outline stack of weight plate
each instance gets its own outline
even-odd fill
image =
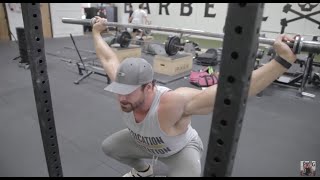
[[[23,27],[17,27],[16,30],[18,40],[19,48],[20,55],[21,59],[20,63],[24,63],[29,64],[27,51],[27,46],[25,34],[24,29]]]

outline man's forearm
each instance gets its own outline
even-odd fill
[[[249,92],[249,96],[253,96],[257,94],[268,86],[275,80],[280,77],[283,73],[287,71],[288,70],[274,60],[271,60],[270,62],[261,67],[256,70],[254,70],[252,74]]]
[[[149,22],[147,17],[145,17],[144,20],[144,24],[148,24]]]
[[[106,61],[117,58],[116,54],[113,51],[107,44],[103,39],[99,32],[92,32],[94,41],[95,49],[96,49],[96,53],[98,57],[101,61]]]
[[[112,81],[114,81],[115,77],[115,73],[119,65],[119,61],[116,55],[113,51],[107,44],[103,39],[100,34],[100,33],[95,32],[91,33],[93,34],[94,43],[96,51],[97,56],[101,63],[105,71]]]
[[[256,70],[252,72],[251,76],[251,80],[249,89],[248,96],[252,96],[255,95],[268,86],[275,80],[280,77],[283,73],[287,71],[287,68],[283,67],[279,62],[274,59],[268,63]],[[209,113],[210,108],[212,111],[216,97],[217,89],[217,84],[208,88],[201,93],[193,97],[190,101],[186,103],[185,108],[185,114],[187,115],[196,114],[200,114]],[[277,54],[287,62],[292,64],[296,59],[296,55],[293,53],[291,48],[283,42],[293,42],[294,39],[286,35],[282,34],[277,37],[273,45]],[[286,64],[284,61],[284,66]],[[280,61],[281,63],[281,58]]]

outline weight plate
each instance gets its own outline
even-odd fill
[[[143,32],[145,36],[147,36],[151,35],[151,29],[144,29]],[[151,25],[151,21],[147,22],[146,21],[145,25]]]
[[[258,59],[262,59],[262,58],[264,55],[264,50],[258,50],[257,53],[256,58]]]
[[[165,50],[168,55],[171,56],[176,55],[180,48],[177,46],[180,46],[180,38],[176,36],[169,36],[168,39],[165,44]]]
[[[272,48],[274,47],[269,47],[268,50],[267,55],[270,56],[271,56],[276,53],[274,49]]]
[[[213,48],[208,48],[210,49],[207,49],[206,53],[217,54],[218,54],[218,51],[217,50]]]
[[[144,31],[143,32],[145,36],[147,36],[151,35],[151,30],[149,29],[144,29]]]
[[[120,45],[120,47],[125,48],[127,48],[129,45],[131,40],[131,36],[129,32],[125,31],[124,32],[123,31],[119,37],[118,35],[117,41]]]
[[[170,41],[172,36],[168,36],[167,39],[167,41],[165,43],[165,50],[168,55],[169,55],[167,51],[169,42]]]

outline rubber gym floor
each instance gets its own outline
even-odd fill
[[[315,94],[316,98],[296,97],[297,89],[281,87],[273,84],[264,91],[262,97],[249,97],[233,168],[232,176],[300,176],[300,161],[308,160],[320,162],[320,143],[318,139],[320,135],[319,129],[320,125],[319,111],[320,105],[320,89],[307,85],[307,92]],[[96,75],[92,75],[75,86],[73,82],[80,77],[75,66],[68,64],[51,55],[46,56],[55,123],[63,172],[63,176],[70,177],[98,177],[121,176],[129,171],[131,168],[105,156],[101,148],[102,141],[109,135],[125,127],[117,110],[117,104],[113,95],[103,90],[106,86],[106,78]],[[0,176],[5,177],[49,176],[45,159],[32,83],[30,70],[18,67],[18,60],[12,60],[19,55],[18,45],[14,42],[0,42],[0,116],[1,120],[0,131]],[[204,167],[212,116],[213,115],[193,116],[192,125],[198,132],[203,142],[205,150],[202,159],[202,167]],[[45,52],[58,54],[65,50],[64,46],[74,47],[70,37],[45,40]],[[74,37],[79,49],[94,50],[92,37],[89,35]],[[164,85],[172,89],[184,86],[197,88],[188,83],[188,79],[183,78]],[[156,174],[164,174],[168,170],[159,160],[155,168]],[[78,60],[76,51],[69,50],[68,57]],[[143,57],[152,59],[152,55]]]

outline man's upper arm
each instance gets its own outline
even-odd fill
[[[174,91],[170,91],[162,95],[161,100],[160,102],[161,106],[159,106],[159,117],[162,117],[160,118],[165,119],[172,125],[176,124],[178,120],[180,120],[183,115],[184,106],[185,102],[185,98],[180,94]]]
[[[141,11],[143,12],[143,16],[146,20],[147,18],[147,12],[146,11]]]
[[[186,87],[180,87],[182,88],[177,88],[177,89],[172,92],[174,92],[176,97],[174,102],[179,103],[183,111],[183,114],[181,115],[187,115],[186,113],[188,106],[189,103],[194,97],[202,92],[203,91],[198,89]]]
[[[186,103],[184,111],[185,115],[206,115],[212,112],[214,112],[213,111],[215,100],[217,89],[217,84],[211,86],[206,89],[201,91],[201,93],[199,93],[194,96]]]
[[[102,65],[104,69],[104,70],[109,77],[111,81],[114,81],[116,76],[116,72],[119,66],[119,60],[116,58],[111,60],[105,61],[101,60],[102,64]],[[101,58],[103,58],[102,56]]]
[[[173,120],[180,120],[181,117],[193,115],[205,115],[211,113],[213,110],[214,99],[217,87],[216,85],[209,87],[205,90],[201,90],[193,88],[183,87],[177,89],[173,91],[168,92],[163,99],[162,104],[163,106],[162,111],[167,115],[171,114],[170,117]],[[172,122],[170,123],[174,124],[177,122]]]

